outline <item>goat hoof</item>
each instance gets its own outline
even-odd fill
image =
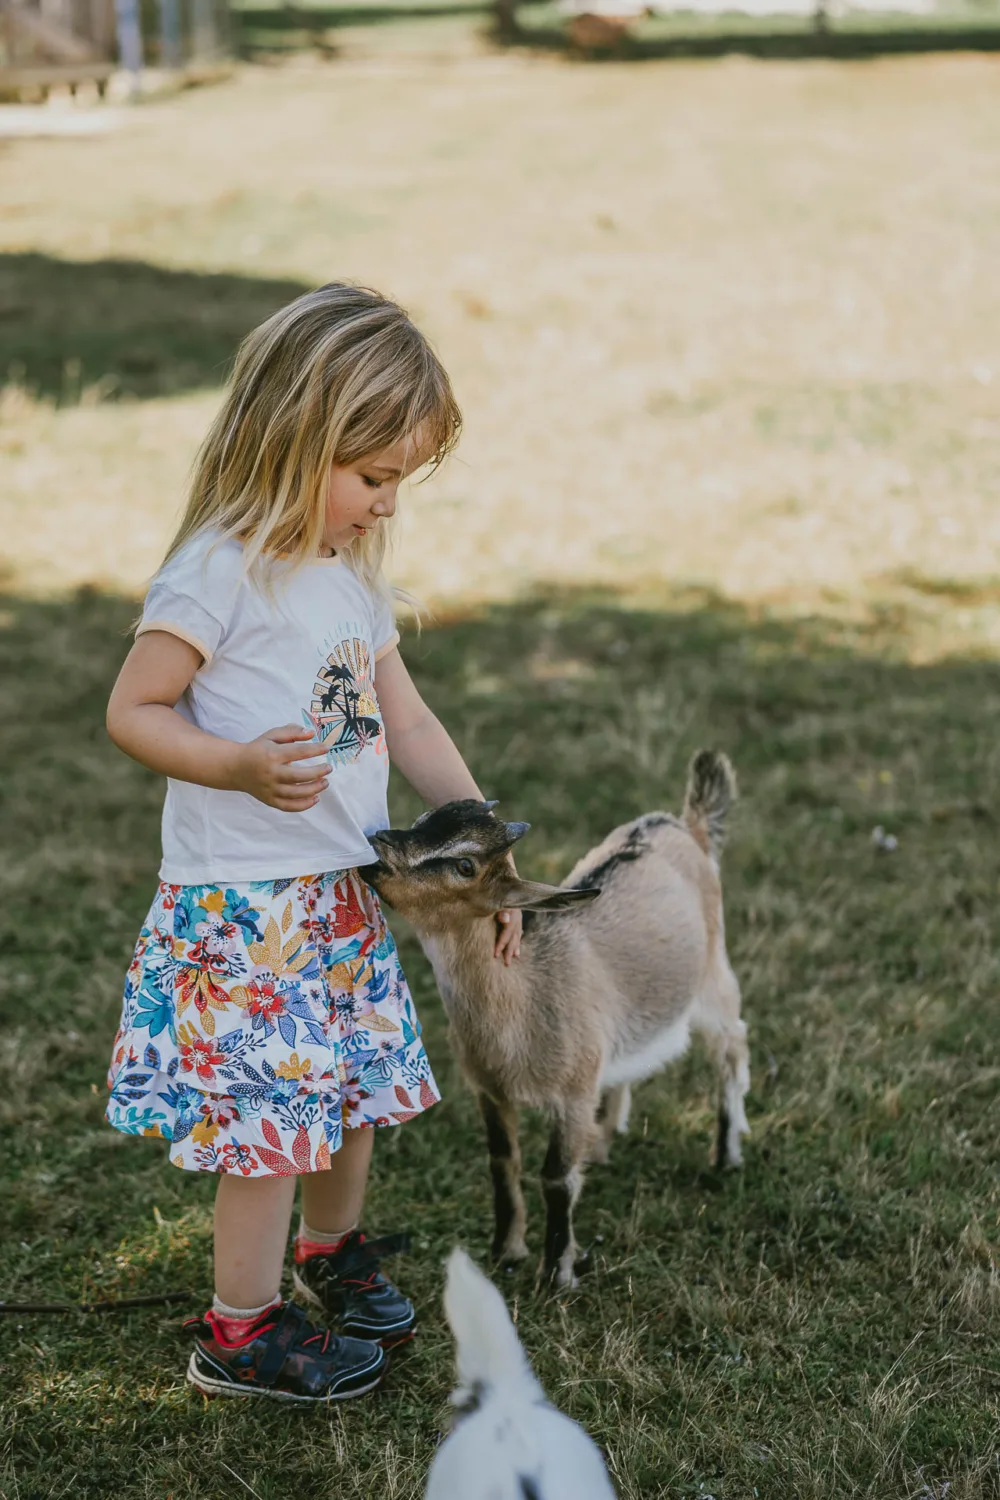
[[[511,1269],[527,1258],[529,1253],[527,1245],[523,1240],[510,1245],[494,1246],[492,1250],[492,1258],[495,1264]]]
[[[744,1163],[742,1150],[733,1151],[728,1149],[724,1152],[713,1151],[710,1158],[710,1165],[714,1171],[726,1174],[742,1170]]]
[[[579,1284],[579,1277],[586,1274],[591,1269],[592,1263],[588,1253],[584,1252],[569,1259],[565,1259],[550,1268],[546,1268],[546,1278],[550,1286],[557,1291],[566,1291],[576,1289]]]

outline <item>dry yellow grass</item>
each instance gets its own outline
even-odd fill
[[[1000,458],[1000,64],[969,57],[842,65],[725,63],[590,67],[469,54],[246,69],[231,84],[134,111],[126,130],[100,139],[10,143],[0,155],[0,249],[87,260],[124,257],[159,265],[315,282],[340,276],[359,278],[400,296],[433,335],[454,375],[469,421],[457,461],[411,496],[394,576],[429,599],[510,595],[533,580],[698,581],[745,600],[850,601],[910,584],[978,580],[994,571],[1000,520],[994,497]],[[181,498],[186,470],[218,396],[211,387],[173,397],[56,408],[12,390],[0,411],[4,546],[16,586],[35,591],[95,580],[137,591],[156,564]],[[984,641],[1000,636],[1000,614],[981,590],[954,625]]]

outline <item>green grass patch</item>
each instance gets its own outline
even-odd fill
[[[708,1170],[713,1079],[700,1053],[638,1090],[632,1137],[615,1145],[611,1168],[591,1170],[577,1220],[594,1269],[573,1295],[538,1296],[532,1266],[500,1279],[549,1394],[606,1447],[621,1496],[764,1500],[979,1500],[998,1494],[998,1223],[997,830],[1000,718],[994,665],[974,658],[910,665],[906,614],[875,615],[867,626],[755,616],[716,598],[689,593],[640,608],[609,595],[550,594],[440,620],[403,647],[419,684],[507,815],[535,823],[518,856],[526,874],[553,879],[615,823],[657,806],[677,807],[691,749],[712,743],[732,755],[743,791],[724,868],[731,955],[743,985],[754,1068],[746,1171],[726,1180]],[[95,1298],[189,1289],[193,1311],[211,1294],[210,1181],[170,1168],[161,1144],[119,1137],[103,1124],[104,1076],[126,963],[155,882],[162,784],[107,743],[102,714],[134,604],[89,592],[56,603],[7,598],[2,619],[0,994],[2,1295],[9,1300]],[[4,1406],[0,1493],[23,1500],[67,1494],[187,1500],[418,1496],[445,1413],[453,1353],[440,1316],[441,1261],[455,1242],[486,1249],[489,1185],[475,1109],[456,1074],[428,967],[409,933],[398,931],[445,1101],[424,1119],[379,1141],[368,1216],[374,1231],[409,1227],[416,1243],[397,1278],[421,1305],[422,1334],[377,1397],[325,1415],[202,1402],[182,1384],[187,1350],[174,1309],[95,1317],[8,1317],[1,1321]],[[530,1174],[540,1168],[544,1124],[533,1120],[525,1144]],[[897,853],[879,853],[870,836],[878,823],[899,838]],[[395,818],[417,811],[408,788],[394,787]],[[540,1196],[531,1184],[531,1243],[540,1247]]]

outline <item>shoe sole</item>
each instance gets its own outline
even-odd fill
[[[417,1337],[415,1327],[411,1326],[396,1333],[379,1331],[373,1328],[363,1328],[359,1325],[343,1325],[338,1331],[344,1336],[368,1340],[378,1343],[386,1350],[397,1348]],[[319,1297],[302,1281],[297,1272],[293,1270],[293,1289],[298,1300],[312,1306],[325,1313],[324,1305]]]
[[[297,1395],[290,1392],[247,1384],[239,1384],[223,1380],[215,1380],[202,1374],[197,1368],[196,1355],[192,1352],[186,1375],[187,1382],[202,1394],[211,1399],[218,1396],[244,1398],[257,1397],[276,1401],[300,1404],[327,1404],[334,1401],[348,1400],[363,1396],[375,1390],[383,1379],[387,1371],[387,1363],[382,1365],[369,1384],[320,1396]]]

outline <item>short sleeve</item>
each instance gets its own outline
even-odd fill
[[[374,649],[374,658],[376,662],[391,651],[399,643],[400,635],[396,627],[392,598],[380,594],[375,596],[374,603],[373,641]]]
[[[184,640],[200,652],[206,664],[212,659],[223,640],[231,622],[242,577],[242,549],[232,540],[218,541],[218,533],[203,533],[195,537],[164,565],[153,579],[146,597],[141,621],[136,630],[136,636],[155,630],[162,630]]]

